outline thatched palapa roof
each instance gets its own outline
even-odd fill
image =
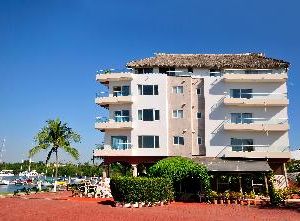
[[[127,64],[127,67],[135,68],[158,67],[164,67],[187,68],[210,68],[223,69],[227,68],[238,69],[264,69],[285,68],[289,68],[289,62],[272,58],[269,58],[264,55],[260,53],[229,54],[171,54],[159,53],[152,57],[146,58],[139,60],[132,61]]]

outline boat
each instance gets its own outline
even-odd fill
[[[37,177],[40,175],[35,171],[37,170],[32,170],[31,172],[25,171],[19,173],[19,176],[22,177]]]
[[[0,172],[0,177],[9,177],[14,176],[13,171],[14,170],[3,170],[1,171]]]
[[[9,185],[10,183],[10,181],[8,180],[0,179],[0,185]]]

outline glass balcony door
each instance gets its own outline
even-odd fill
[[[111,145],[112,149],[121,150],[128,149],[128,143],[127,136],[111,136]]]
[[[249,152],[254,151],[253,140],[254,139],[245,139],[231,138],[231,143],[232,151],[238,151]]]
[[[230,89],[230,97],[233,98],[244,98],[249,99],[253,97],[253,93],[252,95],[253,90],[251,89]]]
[[[246,124],[253,123],[252,113],[231,113],[231,123],[238,124]]]
[[[128,86],[114,86],[113,89],[113,95],[114,97],[123,96],[129,96],[130,92],[130,87]]]
[[[115,122],[129,122],[130,119],[129,114],[129,110],[121,110],[119,111],[115,111],[114,114],[114,118]]]

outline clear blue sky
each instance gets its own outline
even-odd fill
[[[253,1],[230,0],[226,1],[181,1],[171,0],[138,1],[54,0],[43,1],[33,0],[0,0],[0,138],[6,137],[6,151],[4,155],[4,161],[20,161],[25,155],[32,144],[34,136],[47,119],[59,117],[82,135],[82,143],[78,145],[81,155],[81,161],[87,161],[90,157],[95,143],[101,143],[102,135],[94,129],[94,119],[104,111],[94,104],[95,92],[101,90],[101,86],[95,82],[95,71],[104,68],[122,68],[129,60],[150,56],[155,52],[184,53],[221,53],[264,52],[269,56],[286,60],[292,63],[288,80],[290,103],[289,111],[291,128],[290,133],[291,146],[295,148],[300,146],[300,117],[298,113],[300,105],[299,93],[300,59],[300,23],[299,1]],[[38,155],[34,160],[43,159],[43,155]]]

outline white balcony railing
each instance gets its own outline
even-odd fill
[[[264,125],[271,124],[276,124],[274,125],[280,124],[284,124],[288,122],[288,118],[240,118],[236,119],[228,119],[224,121],[224,123],[237,124],[266,124]]]
[[[246,99],[280,99],[287,98],[287,93],[240,93],[240,95],[238,96],[227,95],[225,96],[229,98]]]
[[[240,145],[228,145],[223,148],[216,156],[217,157],[230,157],[261,158],[290,158],[290,147],[288,146],[283,146],[263,145],[258,145],[242,144]]]

